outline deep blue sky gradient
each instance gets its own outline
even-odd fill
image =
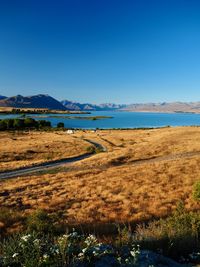
[[[0,94],[9,96],[18,94],[27,95],[46,93],[60,99],[68,99],[77,101],[98,103],[103,102],[129,103],[142,102],[183,101],[200,101],[200,1],[186,0],[78,0],[0,0]]]

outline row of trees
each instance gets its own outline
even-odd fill
[[[40,114],[49,112],[49,110],[47,109],[33,109],[35,110],[31,109],[30,110],[28,109],[15,108],[10,111],[6,113],[19,114]]]
[[[31,118],[20,119],[16,118],[17,119],[6,119],[0,120],[0,130],[18,130],[27,129],[34,128],[32,129],[46,128],[51,127],[51,123],[49,121],[43,120],[36,121],[35,119]]]

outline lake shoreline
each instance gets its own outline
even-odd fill
[[[17,119],[29,117],[35,118],[37,120],[42,120],[44,119],[50,121],[52,126],[56,127],[59,122],[64,123],[64,127],[70,129],[124,129],[153,128],[157,128],[171,126],[200,126],[200,119],[199,114],[187,113],[175,113],[145,112],[115,111],[111,112],[107,111],[96,111],[89,114],[80,114],[76,115],[71,113],[72,114],[53,114],[55,113],[47,114],[21,114],[5,114],[7,115],[0,114],[0,119],[4,119],[17,118]]]

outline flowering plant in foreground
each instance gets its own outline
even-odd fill
[[[106,257],[111,258],[115,260],[115,266],[136,266],[140,250],[138,246],[126,247],[126,251],[120,248],[115,248],[110,245],[100,243],[94,235],[87,235],[89,236],[80,235],[74,231],[71,233],[60,236],[56,239],[48,236],[42,237],[34,233],[13,237],[1,243],[0,265],[8,267],[47,267],[82,266],[94,266],[96,262]]]

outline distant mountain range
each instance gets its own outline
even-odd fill
[[[177,113],[186,112],[196,113],[200,113],[200,102],[172,102],[170,103],[164,102],[162,103],[151,103],[139,104],[135,104],[127,105],[123,110],[135,112],[158,112],[169,113],[173,112]]]
[[[86,111],[94,111],[111,110],[116,110],[121,109],[126,107],[126,105],[120,105],[109,103],[102,104],[96,105],[88,103],[81,104],[81,103],[69,101],[68,100],[64,100],[60,102],[69,110]]]
[[[89,103],[80,103],[67,100],[64,100],[60,102],[52,97],[48,95],[38,94],[40,95],[28,96],[26,97],[19,95],[11,97],[0,96],[0,107],[28,108],[46,108],[52,110],[59,110],[82,111],[97,111],[116,110],[138,112],[165,112],[163,113],[172,112],[185,112],[200,113],[200,102],[178,102],[166,103],[168,102],[158,103],[134,104],[126,105],[122,104],[122,105],[110,103],[101,104],[97,105]]]
[[[6,97],[8,98],[3,97],[3,100],[1,96],[0,97],[0,107],[5,107],[24,108],[44,108],[58,110],[66,110],[66,108],[58,101],[50,96],[46,95],[38,94],[40,95],[28,96],[26,97],[19,95],[11,97]]]
[[[125,105],[119,105],[108,103],[110,104],[105,104],[95,105],[87,103],[83,104],[66,100],[64,100],[60,102],[57,100],[48,95],[38,94],[40,95],[28,96],[24,97],[26,96],[19,95],[11,97],[0,96],[0,107],[4,107],[23,108],[46,108],[52,110],[60,110],[81,111],[92,111],[111,110],[115,110],[119,109],[124,108],[127,106]]]
[[[0,100],[5,99],[7,97],[0,95]]]

